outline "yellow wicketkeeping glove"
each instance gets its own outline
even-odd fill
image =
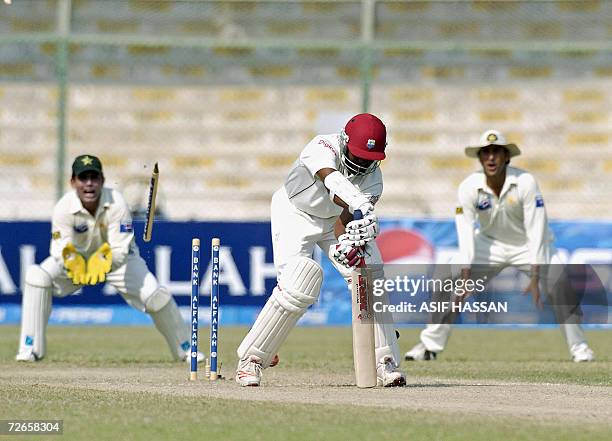
[[[112,252],[109,243],[105,243],[89,257],[87,264],[87,284],[94,285],[105,281],[105,275],[111,270],[112,256]]]
[[[77,252],[75,246],[69,242],[62,251],[62,255],[65,269],[66,269],[68,277],[72,280],[73,284],[78,285],[85,284],[87,279],[86,274],[86,263],[84,257]]]

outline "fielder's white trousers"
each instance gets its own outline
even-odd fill
[[[188,349],[189,332],[183,321],[175,301],[165,288],[159,286],[156,278],[148,269],[144,260],[137,253],[128,255],[127,262],[114,271],[106,274],[106,282],[116,288],[129,305],[139,310],[150,314],[157,328],[165,338],[175,359],[181,359]],[[40,264],[30,268],[32,280],[26,280],[22,305],[22,323],[18,359],[28,359],[30,352],[39,358],[45,357],[46,345],[46,328],[51,310],[51,294],[60,298],[69,295],[80,289],[82,285],[74,285],[67,276],[62,264],[52,257],[48,257]]]
[[[483,265],[479,267],[479,273],[471,275],[472,279],[480,279],[486,276],[489,281],[509,265],[518,266],[521,271],[528,273],[530,269],[529,258],[529,251],[526,245],[518,246],[503,243],[483,235],[477,235],[475,239],[475,255],[474,264]],[[446,346],[451,333],[451,324],[430,324],[420,333],[420,339],[427,350],[434,352],[442,352]],[[573,346],[586,342],[582,327],[577,323],[560,325],[561,331],[565,338],[570,352]],[[559,255],[552,246],[548,246],[549,260],[553,264],[559,264],[563,263]],[[458,261],[452,264],[457,265]]]
[[[131,306],[145,313],[145,306],[146,300],[158,289],[158,282],[156,278],[148,269],[144,260],[137,254],[129,254],[127,260],[127,262],[116,270],[108,273],[106,276],[106,282],[113,286]],[[67,277],[66,272],[61,264],[53,257],[48,257],[40,264],[41,268],[49,274],[53,281],[53,295],[59,297],[64,297],[75,292],[83,286],[79,285],[74,285],[71,280]]]

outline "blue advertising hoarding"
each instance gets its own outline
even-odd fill
[[[143,223],[135,223],[137,241],[142,256],[163,285],[169,288],[187,318],[190,292],[190,262],[191,238],[198,237],[202,242],[201,304],[205,305],[210,292],[210,241],[212,237],[221,237],[220,262],[221,323],[250,325],[276,283],[270,234],[270,224],[266,222],[156,222],[153,240],[146,244],[142,240]],[[18,323],[23,277],[28,265],[40,262],[47,257],[50,237],[50,224],[46,222],[0,222],[0,323]],[[457,252],[457,240],[453,220],[396,219],[382,221],[379,245],[385,262],[418,262],[447,263]],[[94,286],[64,298],[53,298],[54,307],[50,323],[77,324],[140,324],[149,322],[148,316],[130,308],[110,286]],[[556,245],[568,263],[612,263],[612,222],[552,222],[551,227],[556,237]],[[316,255],[323,265],[325,277],[319,302],[302,318],[301,325],[346,325],[350,323],[350,303],[345,283],[326,258]],[[206,323],[207,315],[204,310],[200,316]]]

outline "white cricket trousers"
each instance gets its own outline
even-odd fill
[[[518,266],[521,271],[528,273],[530,269],[529,260],[529,251],[527,245],[521,246],[511,245],[500,242],[483,235],[477,235],[475,239],[475,255],[474,264],[480,265],[478,274],[470,275],[473,279],[486,277],[489,281],[505,268],[510,265]],[[451,324],[430,324],[420,333],[420,339],[427,350],[434,352],[442,352],[446,346],[451,333]],[[570,324],[561,324],[560,329],[566,340],[570,353],[573,346],[586,342],[583,329],[577,322]],[[563,263],[559,254],[551,245],[548,250],[551,264],[559,264]],[[454,261],[453,265],[458,264]]]

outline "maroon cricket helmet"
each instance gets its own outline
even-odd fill
[[[385,159],[386,135],[386,128],[382,121],[374,115],[367,113],[362,113],[351,118],[346,125],[344,131],[348,138],[348,150],[356,157],[367,160],[381,160]]]

